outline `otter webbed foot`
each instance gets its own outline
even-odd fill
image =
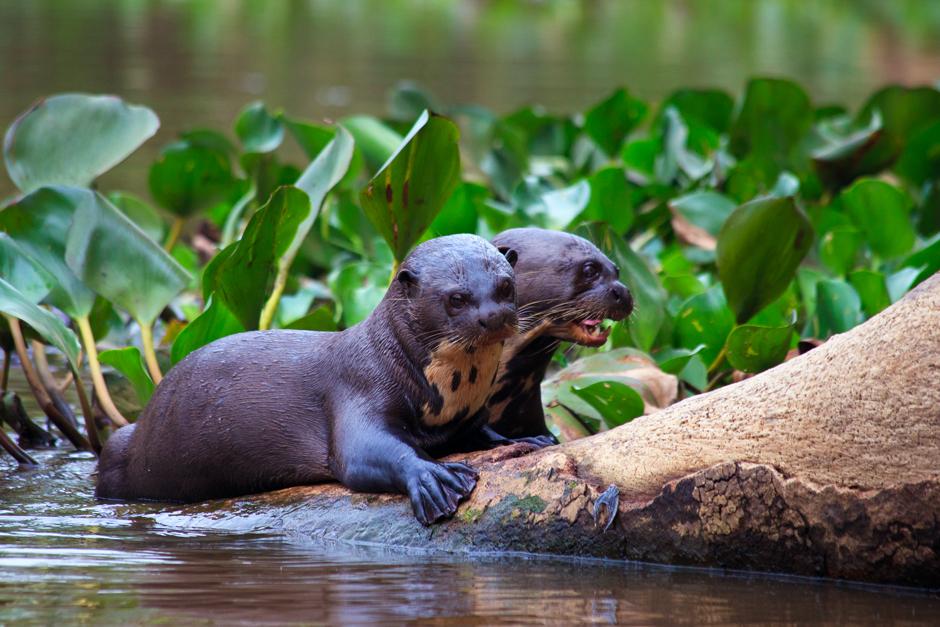
[[[526,443],[534,445],[540,449],[559,444],[557,439],[552,435],[541,435],[532,437],[510,438],[508,443]]]
[[[508,438],[501,435],[490,426],[486,425],[481,428],[478,433],[475,442],[478,446],[478,450],[487,450],[502,446],[506,446],[518,443],[525,443],[533,445],[539,449],[558,444],[557,439],[551,435],[543,435],[527,437],[513,438]]]
[[[422,525],[428,526],[440,520],[453,516],[460,502],[470,494],[476,485],[478,474],[475,470],[466,464],[454,462],[448,463],[440,463],[429,461],[423,461],[409,473],[406,479],[407,490],[415,516]]]

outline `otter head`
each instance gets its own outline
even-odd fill
[[[518,252],[519,260],[515,267],[516,285],[521,331],[595,347],[604,344],[610,333],[600,325],[607,319],[618,321],[629,315],[633,308],[633,299],[627,287],[618,280],[619,270],[610,259],[588,240],[572,234],[536,228],[519,228],[505,231],[493,238],[493,244],[501,248],[508,247]]]
[[[516,299],[513,266],[517,257],[515,251],[508,248],[501,250],[480,237],[473,235],[451,235],[430,240],[418,246],[403,262],[395,280],[397,287],[393,296],[404,302],[415,336],[429,351],[445,342],[470,348],[500,342],[515,334],[517,327]]]

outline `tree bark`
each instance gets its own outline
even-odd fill
[[[481,471],[478,486],[451,521],[426,529],[416,523],[404,498],[386,495],[356,495],[337,485],[301,487],[258,496],[189,507],[170,517],[179,524],[274,530],[296,536],[462,551],[487,550],[538,552],[679,564],[738,568],[940,587],[940,272],[879,315],[802,356],[745,381],[686,400],[608,432],[536,452],[524,445],[464,456]],[[603,494],[618,511],[608,528],[609,508],[596,505]]]

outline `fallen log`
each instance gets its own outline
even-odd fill
[[[337,485],[301,487],[256,496],[187,507],[162,517],[169,524],[277,531],[297,537],[364,542],[455,551],[518,551],[760,570],[940,588],[940,272],[879,315],[802,356],[745,381],[686,400],[608,432],[536,452],[524,445],[464,456],[481,471],[478,486],[453,520],[427,529],[419,526],[402,496],[353,494]]]

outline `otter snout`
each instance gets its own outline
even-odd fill
[[[629,290],[624,284],[619,281],[615,281],[608,289],[607,298],[609,306],[609,316],[611,319],[620,320],[627,317],[632,312],[633,306],[633,299]]]
[[[499,335],[506,334],[507,337],[516,331],[518,320],[516,309],[503,306],[493,306],[495,307],[481,308],[478,313],[478,323],[486,335]]]

